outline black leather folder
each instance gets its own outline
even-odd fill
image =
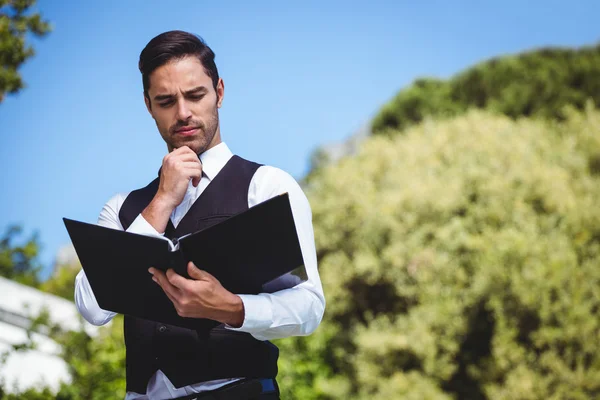
[[[270,293],[297,285],[307,279],[302,255],[287,192],[268,200],[212,226],[169,242],[163,239],[136,234],[63,218],[66,227],[98,303],[102,309],[168,324],[199,330],[209,329],[217,325],[215,321],[180,317],[158,284],[153,281],[148,269],[154,267],[165,271],[170,268],[187,279],[187,263],[192,260],[195,265],[216,277],[226,289],[236,294]]]

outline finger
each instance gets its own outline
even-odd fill
[[[185,145],[172,149],[171,154],[180,154],[186,152],[193,152],[189,146]]]
[[[183,147],[174,148],[170,151],[172,152],[167,153],[165,157],[168,158],[173,157],[177,157],[186,152],[184,148],[188,146],[181,146]]]
[[[200,180],[202,176],[202,172],[201,168],[186,168],[184,171],[184,172],[189,179],[194,179],[194,178],[198,179],[198,182]]]
[[[168,291],[166,291],[157,279],[153,277],[153,279],[161,288],[165,294],[173,304],[176,308],[178,304],[178,303],[177,299],[172,296]]]
[[[179,161],[191,162],[200,163],[200,161],[197,155],[193,153],[184,153],[180,154],[172,155],[171,157]]]
[[[156,268],[152,267],[148,270],[153,276],[153,278],[158,278],[156,277],[164,276],[164,272]]]
[[[196,153],[189,147],[185,145],[174,150],[169,154],[172,154],[178,156],[189,155],[193,156],[197,158],[198,157]]]
[[[183,162],[190,162],[201,163],[198,157],[195,153],[191,152],[179,152],[173,151],[175,152],[170,153],[165,156],[163,160],[163,164],[166,162],[172,164]]]
[[[178,290],[184,290],[188,288],[188,280],[175,272],[171,269],[169,269],[166,274],[166,277],[169,283]]]
[[[200,171],[202,170],[202,166],[200,162],[198,161],[182,161],[180,165],[179,166],[183,168],[196,169]]]
[[[166,277],[165,277],[163,272],[154,268],[150,268],[149,270],[153,276],[152,275],[152,280],[160,286],[163,291],[171,301],[175,303],[176,299],[173,298],[170,293],[166,291],[161,283],[162,281],[166,280]]]
[[[187,266],[187,270],[190,277],[196,280],[203,280],[216,279],[211,274],[196,267],[194,263],[190,261]]]
[[[195,169],[202,170],[202,166],[200,162],[196,160],[197,161],[191,160],[187,160],[171,159],[162,164],[169,169],[173,169],[178,171],[182,171],[186,169]]]
[[[184,145],[179,148],[181,151],[185,153],[189,153],[197,156],[195,152],[188,146],[186,145]]]
[[[165,272],[159,271],[161,270],[154,269],[153,275],[152,279],[160,285],[162,286],[161,284],[165,279],[166,281],[166,277],[164,273]]]
[[[154,278],[156,282],[160,285],[163,290],[172,301],[178,301],[181,295],[181,291],[176,287],[172,285],[166,275],[160,270],[159,273],[155,273],[153,278]]]
[[[176,157],[171,157],[168,154],[163,160],[162,167],[171,170],[182,170],[186,168],[194,168],[201,169],[201,163],[197,157],[193,158],[191,157],[183,159]]]

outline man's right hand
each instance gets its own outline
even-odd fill
[[[155,197],[160,198],[162,202],[174,209],[182,202],[188,187],[190,179],[192,179],[192,184],[196,187],[201,179],[202,173],[202,165],[196,153],[187,146],[183,146],[167,154],[163,159],[159,187]]]
[[[171,214],[176,207],[182,202],[191,179],[194,186],[199,184],[202,174],[202,165],[196,153],[187,146],[183,146],[167,154],[163,159],[159,187],[155,196],[151,202],[141,214],[158,232],[164,232]]]

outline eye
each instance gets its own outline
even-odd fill
[[[190,95],[189,98],[194,101],[198,101],[202,99],[204,96],[204,94],[198,94],[194,95]]]
[[[162,108],[166,108],[172,105],[173,103],[172,99],[167,101],[159,102],[158,105]]]

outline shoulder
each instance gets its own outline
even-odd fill
[[[119,218],[119,213],[122,206],[125,200],[130,192],[122,192],[116,194],[109,199],[104,205],[102,209],[98,218],[98,224],[104,226],[118,229],[122,229],[122,227]]]
[[[264,165],[258,168],[252,179],[249,190],[249,207],[284,193],[288,193],[293,207],[298,207],[310,209],[308,201],[300,185],[295,178],[285,171],[276,167]]]
[[[107,201],[106,205],[110,205],[115,208],[119,209],[122,205],[131,192],[120,192],[115,194]]]
[[[287,191],[293,190],[294,191],[303,191],[298,183],[290,174],[283,170],[273,166],[263,165],[257,169],[253,177],[251,186],[254,185],[262,192],[271,194],[273,197]]]

